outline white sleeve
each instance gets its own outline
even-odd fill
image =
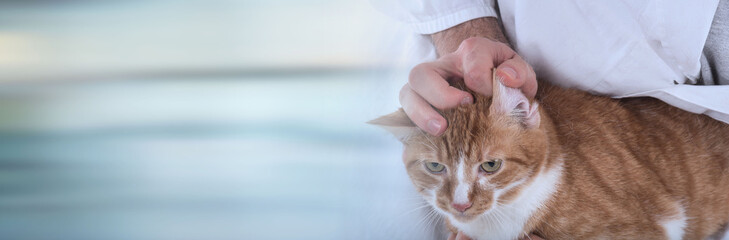
[[[496,17],[495,0],[371,0],[373,6],[382,12],[410,26],[413,31],[420,34],[430,34],[444,30],[472,19],[484,17]]]

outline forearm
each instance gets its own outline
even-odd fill
[[[497,18],[491,17],[487,17],[470,20],[448,29],[430,35],[436,48],[438,56],[453,52],[458,48],[462,41],[471,37],[482,37],[508,44],[509,43],[500,26]]]

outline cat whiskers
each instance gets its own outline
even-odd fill
[[[390,218],[388,218],[387,222],[383,225],[390,226],[397,226],[405,222],[413,222],[406,217],[413,213],[417,212],[417,210],[421,210],[426,207],[431,206],[420,196],[412,196],[410,197],[403,197],[395,200],[392,205],[396,207],[403,206],[408,209],[407,212],[401,213]],[[413,209],[409,209],[412,205]]]
[[[423,130],[419,128],[417,128],[421,133],[424,138],[429,142],[425,142],[423,141],[422,143],[435,153],[438,148],[434,142],[431,139],[428,133],[427,133]]]
[[[515,222],[508,219],[513,218],[505,212],[503,212],[505,208],[502,207],[510,207],[515,209],[517,209],[511,206],[505,205],[504,205],[496,201],[493,207],[490,211],[486,216],[488,217],[487,221],[488,221],[492,224],[497,225],[494,227],[498,229],[505,228],[509,228],[508,223]]]
[[[412,213],[423,208],[428,207],[431,205],[427,203],[424,203],[423,205],[415,207],[415,208],[404,213],[397,216],[397,218],[400,218],[407,215]]]
[[[430,224],[431,220],[431,218],[436,217],[437,217],[437,212],[432,208],[430,208],[428,213],[427,213],[425,217],[418,221],[414,227],[415,228],[421,228],[421,230],[425,230],[425,229],[430,226],[421,224]]]
[[[417,202],[425,202],[425,199],[420,195],[416,195],[414,196],[402,197],[398,198],[399,203],[406,202],[406,201],[419,200],[421,200]]]
[[[442,219],[440,215],[433,209],[432,211],[436,214],[433,214],[428,221],[425,226],[428,226],[432,228],[435,228],[437,225]]]
[[[492,210],[490,216],[492,216],[495,221],[491,221],[494,222],[496,222],[499,226],[499,228],[507,227],[505,225],[506,220],[505,222],[504,220],[509,217],[504,213],[502,212],[502,208],[499,207],[499,203],[497,202],[496,201],[494,207]]]
[[[423,145],[426,145],[433,153],[437,153],[438,146],[434,143],[430,137],[426,136],[425,139],[429,141]]]

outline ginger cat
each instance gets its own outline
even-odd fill
[[[519,90],[504,87],[495,76],[493,99],[474,94],[475,103],[440,112],[448,119],[448,128],[442,136],[434,137],[418,129],[401,110],[371,121],[393,133],[405,146],[403,160],[410,178],[418,191],[433,208],[447,219],[451,231],[460,231],[475,239],[517,239],[532,233],[547,239],[704,239],[713,234],[719,234],[729,221],[729,126],[705,116],[686,112],[650,98],[613,99],[548,85],[542,81],[535,101],[529,102]]]

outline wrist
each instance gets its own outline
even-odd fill
[[[491,17],[487,17],[470,20],[445,30],[430,35],[434,45],[435,45],[438,56],[453,52],[458,48],[462,41],[471,37],[480,37],[487,38],[491,40],[505,43],[510,45],[503,32],[497,18]]]

